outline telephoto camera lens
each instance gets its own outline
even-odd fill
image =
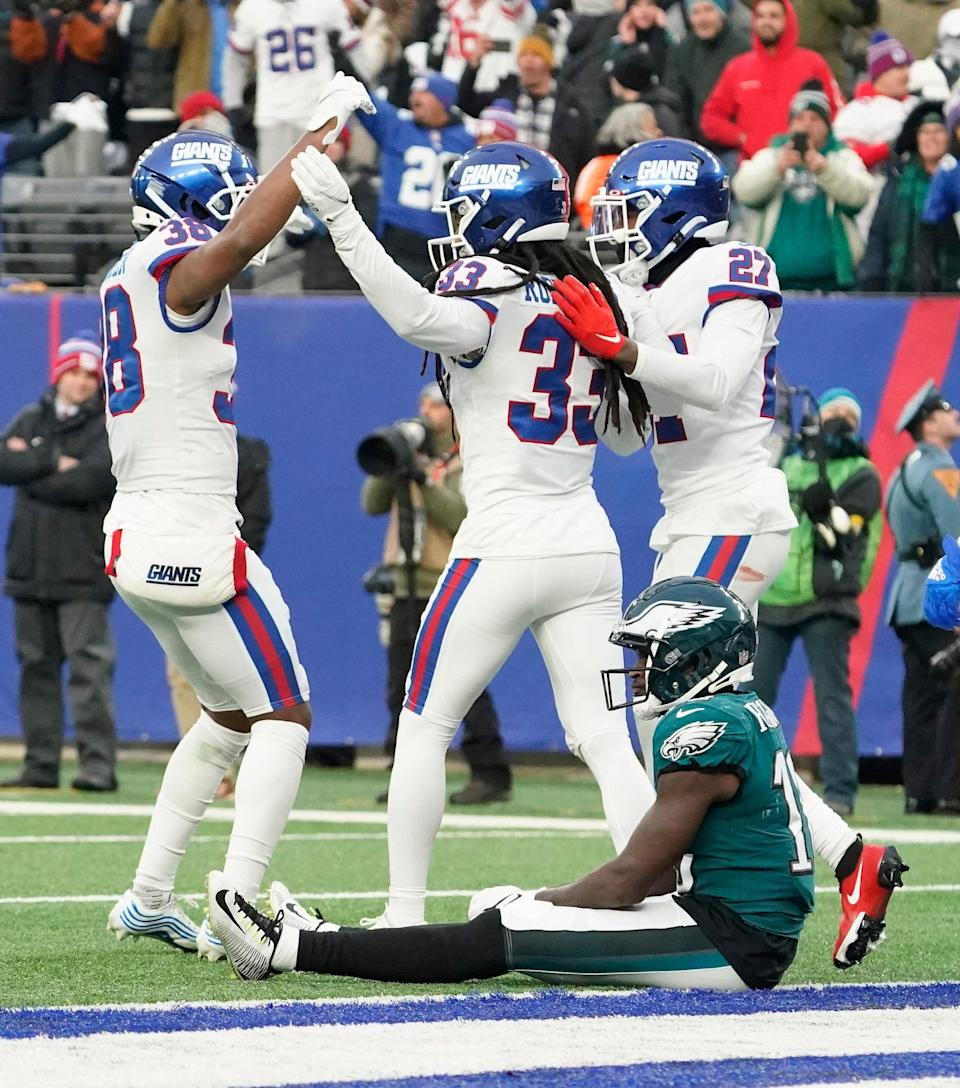
[[[390,426],[376,431],[362,440],[355,454],[359,465],[369,476],[408,475],[415,466],[417,454],[422,453],[429,455],[431,451],[431,432],[425,421],[419,418],[399,420]]]

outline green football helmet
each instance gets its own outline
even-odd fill
[[[637,652],[638,661],[634,668],[603,670],[603,681],[608,710],[634,705],[640,717],[655,717],[688,700],[734,689],[737,683],[750,679],[757,646],[757,630],[752,614],[740,598],[720,584],[704,577],[674,577],[654,584],[634,599],[611,635],[609,641]],[[617,704],[611,677],[625,674],[631,679],[635,698]]]

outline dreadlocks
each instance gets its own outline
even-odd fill
[[[587,285],[593,283],[601,290],[614,315],[619,329],[626,336],[630,331],[612,287],[603,271],[586,256],[566,241],[519,242],[497,254],[483,254],[486,259],[496,259],[521,273],[515,282],[499,287],[445,291],[444,295],[487,296],[508,293],[536,280],[549,289],[552,283],[544,277],[559,278],[571,275]],[[606,408],[603,430],[612,422],[616,430],[621,430],[619,391],[624,390],[634,425],[639,435],[644,435],[650,411],[649,402],[640,383],[625,377],[621,369],[609,360],[603,360]],[[448,383],[441,359],[437,354],[435,361],[436,376],[449,406]],[[424,279],[424,286],[432,292],[444,269]]]

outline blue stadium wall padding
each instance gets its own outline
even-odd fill
[[[383,700],[385,662],[372,601],[361,588],[360,576],[380,555],[385,521],[364,516],[358,499],[363,477],[354,459],[355,444],[369,431],[413,412],[422,383],[420,352],[398,340],[361,297],[331,296],[305,299],[238,298],[236,332],[239,353],[237,415],[242,431],[265,438],[272,448],[275,517],[265,555],[291,607],[300,653],[311,680],[315,743],[380,743],[387,724]],[[864,402],[864,431],[892,456],[889,432],[873,435],[903,387],[919,386],[927,374],[924,303],[903,299],[791,299],[786,300],[778,361],[791,382],[820,390],[839,383],[853,388]],[[0,411],[4,424],[45,388],[51,339],[97,325],[97,300],[87,296],[14,297],[0,295],[0,342],[6,345]],[[116,699],[119,732],[123,740],[169,741],[177,737],[160,652],[146,629],[117,601],[111,613],[118,651]],[[660,512],[655,474],[646,453],[624,461],[599,450],[595,484],[619,538],[623,554],[625,594],[632,596],[649,582],[653,557],[646,540]],[[508,745],[520,749],[562,750],[564,745],[544,667],[528,635],[492,686]],[[901,749],[899,706],[901,665],[897,639],[880,622],[870,629],[859,705],[860,747],[864,754],[898,754]],[[10,600],[0,602],[0,735],[17,735],[17,679]],[[796,733],[806,692],[806,670],[798,649],[785,676],[778,707],[789,736]],[[938,345],[949,398],[957,373],[956,329],[960,303],[940,303],[940,340],[952,329],[949,345]],[[0,525],[8,526],[12,494],[0,488]],[[890,571],[888,563],[873,588],[877,612]]]

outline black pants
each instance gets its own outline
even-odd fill
[[[112,687],[115,652],[108,621],[108,605],[97,601],[39,602],[17,600],[15,604],[15,634],[18,659],[20,663],[20,713],[26,752],[24,770],[26,777],[48,784],[58,784],[64,732],[64,708],[60,674],[64,663],[69,667],[68,694],[78,753],[79,777],[102,784],[113,779],[116,755],[116,739]]]
[[[478,778],[502,788],[510,788],[512,777],[499,727],[499,722],[490,693],[485,689],[465,716],[461,751],[469,766],[472,778]],[[428,602],[420,598],[408,599],[397,598],[390,615],[390,638],[388,646],[387,706],[390,716],[390,726],[384,748],[392,758],[395,746],[400,714],[404,701],[406,680],[411,664],[421,616]]]
[[[433,271],[428,252],[427,238],[414,232],[389,224],[384,227],[381,241],[385,250],[397,264],[413,278],[420,282]]]
[[[820,761],[820,775],[826,800],[853,806],[857,792],[859,762],[856,719],[854,714],[849,676],[849,649],[857,625],[847,617],[825,615],[813,617],[800,624],[784,626],[759,622],[759,644],[754,666],[753,690],[771,707],[775,706],[780,682],[795,639],[801,637],[813,681],[819,733],[823,749]]]
[[[903,729],[903,782],[906,796],[925,806],[940,800],[957,801],[960,797],[960,672],[944,677],[930,666],[931,657],[952,643],[955,635],[924,623],[895,627],[902,645],[905,673],[902,695]]]

